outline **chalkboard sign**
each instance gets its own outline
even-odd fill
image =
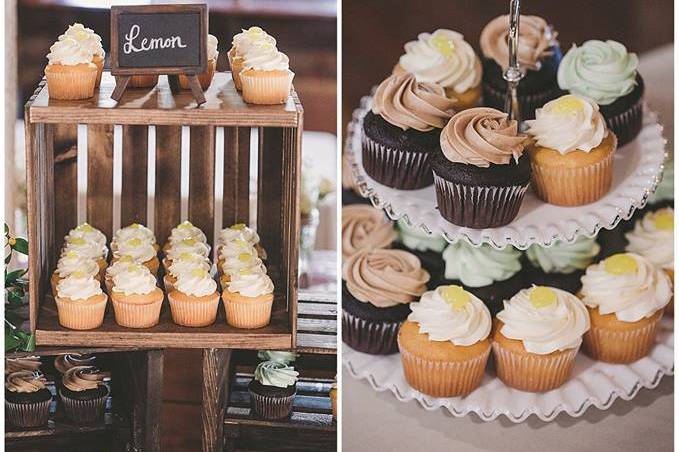
[[[127,85],[130,76],[137,74],[168,74],[173,92],[178,90],[177,74],[184,74],[188,76],[192,92],[198,101],[205,100],[195,75],[207,71],[207,35],[208,31],[207,4],[172,4],[166,5],[132,6],[112,6],[111,11],[111,74],[116,76],[117,84],[112,96],[115,100],[119,100]]]

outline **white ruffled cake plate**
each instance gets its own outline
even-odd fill
[[[411,388],[406,382],[399,354],[379,356],[360,353],[343,344],[342,360],[347,373],[356,379],[366,379],[376,391],[390,391],[402,402],[417,401],[427,410],[445,409],[458,418],[474,412],[483,421],[492,421],[503,415],[512,422],[519,423],[534,415],[544,421],[552,421],[562,412],[574,417],[580,417],[592,406],[602,410],[609,408],[616,399],[632,400],[641,388],[655,388],[664,375],[672,375],[674,371],[673,330],[673,318],[662,319],[662,324],[655,346],[649,355],[629,365],[615,365],[592,360],[582,352],[578,353],[574,370],[570,379],[561,387],[545,393],[532,393],[520,391],[506,386],[495,375],[491,359],[481,386],[465,398],[436,398],[425,395]]]
[[[508,225],[499,228],[475,229],[457,226],[446,221],[438,212],[434,186],[412,191],[392,189],[376,182],[367,175],[362,165],[361,139],[363,118],[371,107],[371,96],[364,96],[361,101],[361,106],[355,111],[348,127],[345,151],[351,165],[354,180],[362,196],[370,199],[374,206],[385,210],[392,220],[403,218],[409,225],[421,228],[425,232],[442,235],[449,243],[465,240],[476,247],[486,242],[499,249],[511,245],[519,249],[525,249],[535,243],[548,247],[556,241],[573,242],[579,235],[594,237],[601,228],[612,229],[623,219],[629,219],[636,209],[644,208],[649,195],[654,192],[662,174],[666,143],[656,114],[644,106],[643,127],[638,137],[632,142],[619,149],[615,152],[612,188],[602,199],[588,205],[577,207],[561,207],[548,204],[540,200],[529,187],[516,219]]]

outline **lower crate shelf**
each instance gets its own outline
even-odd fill
[[[307,292],[300,290],[299,294],[297,326],[298,330],[296,345],[296,350],[301,353],[326,354],[335,354],[337,350],[337,293]]]

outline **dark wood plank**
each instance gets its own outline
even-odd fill
[[[224,413],[227,402],[227,393],[229,386],[231,350],[223,349],[204,349],[203,354],[203,379],[202,440],[202,452],[216,452],[222,450],[223,444]]]
[[[58,182],[60,188],[54,190],[54,194],[55,212],[59,212],[59,215],[55,215],[54,224],[55,247],[58,251],[62,246],[64,237],[71,229],[77,225],[77,148],[75,146],[56,152],[54,160],[54,180]]]
[[[166,368],[172,370],[164,373],[163,400],[167,403],[190,403],[201,404],[202,400],[202,386],[195,383],[202,380],[202,372],[201,374],[203,356],[202,349],[166,349],[164,352],[164,364]],[[164,432],[168,433],[166,427]]]
[[[163,244],[168,236],[172,228],[180,222],[181,196],[181,128],[169,126],[156,126],[156,173],[155,196],[155,234],[159,244]]]
[[[161,451],[172,451],[191,452],[200,450],[201,438],[201,430],[200,426],[201,418],[201,407],[200,403],[190,404],[179,402],[165,402],[162,413],[163,423],[163,432],[161,446]],[[200,375],[200,367],[198,367],[198,372]],[[194,384],[200,380],[194,380]],[[199,374],[196,378],[200,378]]]
[[[147,225],[147,177],[148,141],[148,126],[132,126],[124,125],[123,131],[122,189],[121,196],[121,227],[134,223]]]
[[[87,126],[88,153],[87,176],[88,180],[87,191],[87,221],[93,226],[99,229],[110,239],[112,235],[113,211],[113,125],[91,124]]]
[[[224,176],[222,229],[236,223],[249,223],[249,214],[250,142],[250,127],[231,127],[225,128],[224,147]]]
[[[190,134],[189,194],[188,217],[191,222],[205,233],[209,243],[213,247],[214,227],[214,185],[215,151],[215,128],[210,126],[204,127],[190,127]]]
[[[131,365],[132,381],[134,385],[134,392],[132,418],[132,442],[138,450],[160,450],[161,432],[161,420],[163,373],[163,352],[159,350],[151,350],[144,353],[126,354]]]

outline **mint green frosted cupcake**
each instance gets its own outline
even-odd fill
[[[420,228],[410,226],[402,219],[397,222],[396,227],[398,235],[397,242],[394,243],[394,247],[408,251],[415,255],[419,258],[423,268],[427,270],[432,277],[432,280],[443,278],[444,264],[441,254],[446,247],[447,241],[440,235],[428,234]],[[429,289],[436,286],[429,285]]]

